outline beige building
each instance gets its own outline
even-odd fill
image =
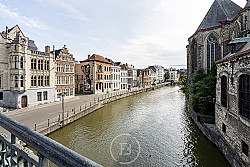
[[[90,91],[93,91],[93,93],[98,93],[111,91],[111,83],[112,85],[111,78],[111,63],[102,56],[95,54],[94,53],[91,57],[89,54],[88,59],[79,62],[82,64],[88,64],[90,69],[89,74],[89,79],[87,80],[91,80],[87,83],[85,82],[85,83],[90,85]],[[86,79],[84,80],[87,81]]]
[[[36,46],[33,41],[26,37],[24,35],[18,25],[17,25],[10,29],[6,27],[6,31],[0,33],[0,95],[0,105],[4,107],[21,108],[29,106],[34,105],[42,104],[54,101],[55,89],[55,75],[53,54],[44,52],[38,51]]]

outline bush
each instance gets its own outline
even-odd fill
[[[214,63],[208,75],[206,76],[203,69],[200,69],[195,72],[193,76],[192,83],[192,94],[191,105],[194,111],[205,115],[214,115],[215,111],[215,105],[213,101],[213,100],[216,96],[216,68],[215,63]]]

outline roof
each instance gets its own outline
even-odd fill
[[[36,45],[35,44],[34,40],[29,40],[28,38],[28,48],[29,50],[33,50],[37,51],[38,49]]]
[[[155,67],[156,66],[149,66],[148,68],[152,69],[155,73],[157,71]]]
[[[230,0],[214,0],[213,4],[212,5],[204,18],[201,23],[197,30],[198,31],[204,29],[220,26],[220,21],[232,21],[237,15],[240,10],[242,10],[242,8]]]
[[[112,64],[102,56],[100,55],[94,54],[87,59],[83,61],[79,61],[82,62],[95,61],[97,61],[105,63]]]
[[[250,38],[246,38],[246,37],[244,38],[236,38],[236,39],[231,41],[230,43],[233,44],[237,45],[238,44],[242,44],[244,45],[240,46],[240,49],[235,53],[230,53],[227,55],[222,59],[215,62],[217,64],[221,63],[225,61],[230,60],[237,57],[247,54],[249,54],[250,52]]]

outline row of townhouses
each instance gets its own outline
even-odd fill
[[[88,55],[88,58],[82,61],[76,62],[75,67],[75,86],[77,93],[84,92],[90,92],[94,93],[109,92],[119,90],[129,90],[134,87],[143,87],[152,85],[164,82],[164,69],[161,65],[150,66],[144,69],[136,69],[133,65],[125,64],[119,62],[115,62],[108,58],[104,58],[102,55],[93,54],[92,56]]]
[[[164,82],[164,68],[158,65],[150,66],[145,69],[137,69],[132,65],[112,61],[112,60],[99,55],[95,54],[82,61],[75,61],[65,44],[61,49],[50,48],[50,46],[45,46],[45,51],[39,51],[34,41],[25,36],[17,24],[16,26],[10,29],[6,26],[6,30],[0,33],[0,107],[21,108],[48,103],[60,100],[63,94],[65,98],[70,98],[75,96],[75,92],[79,93],[83,92],[96,93],[108,92],[120,90],[129,90],[134,87],[144,87]]]

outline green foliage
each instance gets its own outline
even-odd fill
[[[215,105],[213,101],[213,100],[216,96],[216,67],[214,63],[208,75],[206,76],[205,76],[203,68],[202,70],[197,70],[195,74],[194,73],[195,78],[192,79],[193,84],[192,85],[192,94],[191,105],[194,111],[202,114],[209,115],[213,115],[215,111]]]
[[[170,78],[170,76],[169,72],[166,72],[164,75],[165,81]]]
[[[206,75],[205,76],[204,70],[205,69],[201,68],[199,69],[193,74],[192,83],[195,83],[202,80]]]
[[[188,99],[189,95],[189,87],[187,81],[187,75],[184,75],[182,79],[182,83],[183,85],[180,89],[181,91],[182,89]]]

